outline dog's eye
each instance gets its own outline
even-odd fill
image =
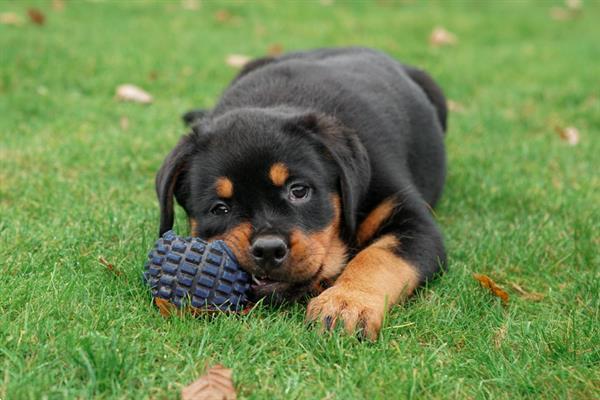
[[[306,200],[308,199],[310,195],[310,191],[311,191],[309,186],[302,184],[295,184],[290,187],[289,191],[288,196],[291,201],[299,201]]]
[[[222,202],[221,202],[214,204],[210,211],[212,213],[216,215],[224,215],[229,213],[230,209],[228,205]]]

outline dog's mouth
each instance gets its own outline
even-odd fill
[[[275,304],[290,301],[296,301],[310,294],[314,283],[319,277],[323,267],[321,266],[312,277],[306,280],[294,282],[275,280],[268,276],[263,276],[256,274],[251,274],[252,280],[250,287],[250,300],[257,301],[264,298],[267,303]]]
[[[277,281],[269,278],[265,276],[258,276],[252,273],[252,282],[251,287],[256,290],[260,290],[263,291],[267,290],[271,288],[275,289],[282,284],[285,284],[286,282]]]
[[[292,285],[288,282],[284,282],[271,279],[265,276],[257,276],[256,274],[252,274],[252,281],[250,287],[250,299],[253,301],[257,301],[263,299],[268,303],[278,303],[288,298],[287,292]]]

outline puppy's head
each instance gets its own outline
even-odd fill
[[[157,175],[156,187],[161,209],[160,235],[173,227],[173,196],[187,213],[193,235],[208,239],[223,239],[235,254],[241,266],[255,277],[253,288],[257,296],[275,295],[278,299],[290,299],[309,293],[316,294],[340,273],[345,263],[346,250],[343,242],[354,234],[356,209],[367,188],[370,172],[366,153],[357,136],[332,117],[312,113],[297,115],[284,111],[251,109],[234,111],[214,119],[205,120],[196,125],[192,133],[183,137],[166,159]]]

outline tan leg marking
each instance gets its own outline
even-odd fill
[[[312,321],[320,319],[327,329],[335,327],[337,321],[342,320],[346,331],[353,334],[358,328],[363,330],[362,334],[373,341],[377,338],[382,324],[385,312],[393,305],[410,295],[419,284],[419,274],[414,267],[393,252],[393,248],[398,246],[398,240],[390,235],[386,235],[357,254],[355,258],[351,260],[334,285],[312,300],[307,307],[306,321]]]
[[[226,199],[230,199],[233,195],[234,191],[232,182],[229,178],[225,177],[220,177],[216,180],[215,187],[217,194],[221,198]]]
[[[365,245],[377,232],[382,226],[385,221],[391,216],[396,205],[395,198],[388,198],[379,204],[376,208],[372,210],[362,222],[358,228],[356,236],[358,245],[361,246]]]
[[[283,186],[289,176],[289,171],[286,165],[280,162],[279,162],[272,165],[269,172],[269,176],[271,180],[274,185],[279,187]]]

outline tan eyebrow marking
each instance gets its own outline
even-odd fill
[[[287,167],[284,163],[278,162],[279,163],[274,163],[271,167],[269,172],[269,176],[273,184],[280,187],[283,185],[289,176],[289,171]]]
[[[229,178],[225,177],[220,177],[216,180],[215,187],[218,196],[221,198],[230,199],[233,195],[233,184],[231,180]]]

